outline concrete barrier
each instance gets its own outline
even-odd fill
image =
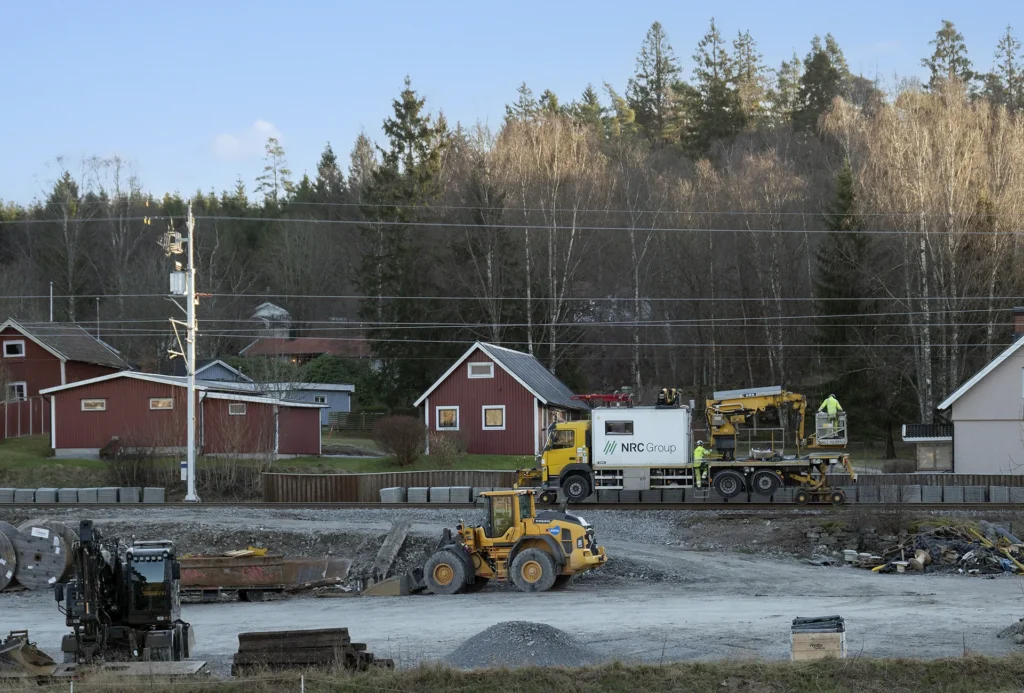
[[[922,494],[922,503],[938,504],[942,502],[943,496],[943,490],[941,486],[929,486],[921,486]]]
[[[960,486],[943,486],[943,503],[964,503],[964,487]]]
[[[15,489],[14,494],[14,503],[35,503],[35,489]]]
[[[14,503],[15,492],[15,488],[0,488],[0,504],[9,504]]]
[[[143,503],[148,504],[161,504],[165,502],[165,489],[162,487],[147,487],[143,489]],[[79,495],[81,501],[82,490],[81,489]]]
[[[35,498],[35,503],[40,504],[52,504],[57,502],[57,495],[58,489],[54,488],[41,488],[36,489]]]
[[[643,490],[640,494],[642,503],[661,503],[662,501],[663,491],[659,489]]]
[[[857,499],[858,487],[854,486],[847,486],[843,487],[836,487],[843,492],[846,500],[845,499],[846,504],[853,504],[857,503]]]
[[[900,499],[899,496],[900,487],[893,485],[887,485],[879,487],[879,501],[884,504],[893,504],[898,503]]]
[[[470,503],[472,499],[472,487],[459,487],[450,487],[449,498],[449,503]]]
[[[905,485],[901,487],[901,500],[905,503],[913,503],[917,504],[922,503],[922,489],[921,485]]]
[[[96,504],[98,501],[98,490],[95,488],[84,488],[78,490],[78,502],[81,504]]]
[[[450,487],[430,487],[429,492],[429,498],[428,502],[431,503],[445,504],[450,502]]]
[[[598,502],[603,504],[606,503],[618,503],[619,499],[620,491],[615,489],[598,489],[597,493],[598,495]]]
[[[429,488],[425,487],[411,487],[407,489],[407,502],[412,503],[427,503],[429,499]]]
[[[964,503],[982,503],[986,502],[987,494],[987,488],[983,486],[965,486],[964,489]]]
[[[62,504],[78,504],[78,498],[79,488],[59,488],[57,494],[58,502]]]
[[[119,487],[104,487],[97,489],[97,502],[104,504],[114,504],[118,503],[119,497]]]
[[[119,490],[119,503],[124,504],[136,504],[140,502],[141,498],[141,489],[138,487],[121,487]]]
[[[476,502],[483,493],[489,492],[494,489],[490,487],[473,487],[472,489],[471,496],[473,501]]]
[[[875,486],[865,486],[858,486],[858,503],[865,504],[877,504],[879,501],[879,487]]]
[[[776,490],[775,492],[771,497],[771,502],[776,503],[791,503],[793,502],[796,489],[792,487],[783,487]]]
[[[1010,503],[1017,503],[1024,504],[1024,487],[1009,487],[1009,491]]]
[[[638,490],[620,490],[618,502],[621,503],[628,503],[633,504],[640,503],[641,499],[641,492]]]
[[[388,488],[380,489],[380,498],[382,503],[402,503],[406,502],[407,495],[405,487],[392,487]]]
[[[684,498],[684,490],[680,488],[681,489],[662,489],[662,503],[682,503]]]
[[[989,502],[994,503],[1009,503],[1009,488],[1005,486],[988,486],[988,492]]]

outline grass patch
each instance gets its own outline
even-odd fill
[[[629,665],[615,664],[577,669],[546,668],[458,671],[435,665],[396,671],[379,670],[357,673],[342,671],[305,671],[305,690],[311,693],[365,693],[369,691],[415,691],[419,693],[449,693],[454,690],[477,693],[631,693],[638,690],[650,693],[743,691],[747,693],[898,693],[923,690],[932,693],[974,693],[980,691],[1016,691],[1024,687],[1024,656],[1016,654],[1001,658],[973,656],[940,660],[880,659],[853,659],[795,663],[787,662],[737,661],[677,663],[662,665]],[[300,671],[229,680],[179,680],[172,683],[146,678],[144,690],[171,693],[267,693],[299,689]],[[90,693],[121,693],[141,679],[102,677],[76,684]],[[0,685],[2,691],[39,691],[39,685],[33,681]]]

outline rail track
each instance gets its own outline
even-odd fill
[[[1015,510],[1024,511],[1024,504],[1008,503],[898,503],[894,504],[874,503],[851,503],[840,505],[833,505],[826,503],[813,503],[802,505],[791,503],[759,503],[738,501],[730,503],[586,503],[569,506],[580,512],[588,510],[675,510],[700,511],[796,511],[847,510],[857,508],[882,510],[900,508],[905,511],[922,510]],[[199,503],[167,502],[155,504],[69,504],[9,503],[0,505],[0,510],[10,509],[46,511],[58,510],[135,509],[186,509],[190,510],[234,508],[239,509],[289,510],[360,509],[450,509],[473,510],[479,507],[472,503],[391,503],[369,502],[279,503],[257,502],[205,502]]]

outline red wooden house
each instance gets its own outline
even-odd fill
[[[572,399],[573,393],[534,357],[528,354],[491,344],[477,342],[416,401],[415,406],[423,408],[424,421],[429,432],[458,434],[466,440],[468,453],[474,454],[536,455],[543,448],[546,428],[552,422],[577,418],[589,408],[584,404]]]

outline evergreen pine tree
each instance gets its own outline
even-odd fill
[[[767,113],[768,83],[767,71],[762,61],[762,56],[758,51],[757,45],[749,31],[739,32],[733,44],[734,85],[739,98],[742,113],[748,124],[759,124],[763,122]]]
[[[1011,27],[1007,25],[1005,33],[999,40],[995,54],[995,64],[992,71],[984,76],[983,94],[995,105],[1003,105],[1013,112],[1024,109],[1024,57],[1021,50],[1021,43],[1014,35]]]
[[[804,61],[804,70],[800,80],[796,106],[793,112],[794,128],[803,131],[815,130],[821,116],[831,108],[834,99],[841,94],[843,76],[839,68],[833,62],[833,56],[821,43],[820,37],[815,36],[812,41],[812,47]]]
[[[535,118],[539,111],[539,106],[532,91],[524,81],[517,89],[517,99],[515,103],[510,105],[506,105],[506,119],[526,121]]]
[[[714,141],[730,138],[742,130],[745,120],[739,93],[735,86],[734,65],[712,17],[709,29],[699,43],[693,58],[695,63],[692,86],[688,92],[689,122],[686,134],[686,148],[694,156],[704,156]]]
[[[316,201],[326,203],[339,203],[345,198],[346,188],[344,176],[338,164],[338,160],[329,141],[323,151],[317,167],[317,174],[314,182]]]
[[[362,193],[371,182],[374,174],[379,166],[376,148],[363,131],[358,135],[350,155],[350,161],[347,180],[347,188],[354,199],[358,201]]]
[[[930,72],[929,88],[935,90],[948,80],[956,80],[962,82],[969,88],[976,76],[973,70],[962,34],[956,29],[954,24],[947,20],[943,20],[941,29],[936,33],[936,38],[928,44],[935,47],[932,57],[921,60],[922,66],[927,67]]]
[[[610,138],[627,137],[636,135],[639,131],[636,121],[636,114],[630,107],[626,99],[619,95],[611,85],[606,82],[604,86],[611,103],[610,114],[604,118],[604,125],[606,136]]]
[[[284,149],[277,138],[271,137],[266,141],[263,173],[256,178],[257,184],[255,191],[264,194],[265,202],[270,206],[277,207],[284,201],[286,196],[294,191],[294,184],[291,179],[292,172],[288,167],[285,157]]]
[[[783,61],[777,72],[776,84],[771,94],[772,105],[771,110],[772,119],[777,123],[788,122],[792,121],[799,98],[800,81],[803,74],[803,64],[794,51],[791,60]]]
[[[588,84],[578,101],[573,103],[570,109],[573,119],[577,122],[595,131],[602,130],[605,110],[600,102],[598,94],[592,85]]]
[[[560,106],[558,96],[550,90],[545,90],[542,94],[539,103],[539,111],[547,115],[557,115],[563,113],[564,109]]]
[[[652,140],[663,142],[673,141],[678,127],[677,107],[674,88],[680,73],[679,65],[664,29],[659,22],[654,22],[648,31],[637,58],[635,75],[629,80],[626,92],[626,101],[629,108],[634,114],[636,122]]]

